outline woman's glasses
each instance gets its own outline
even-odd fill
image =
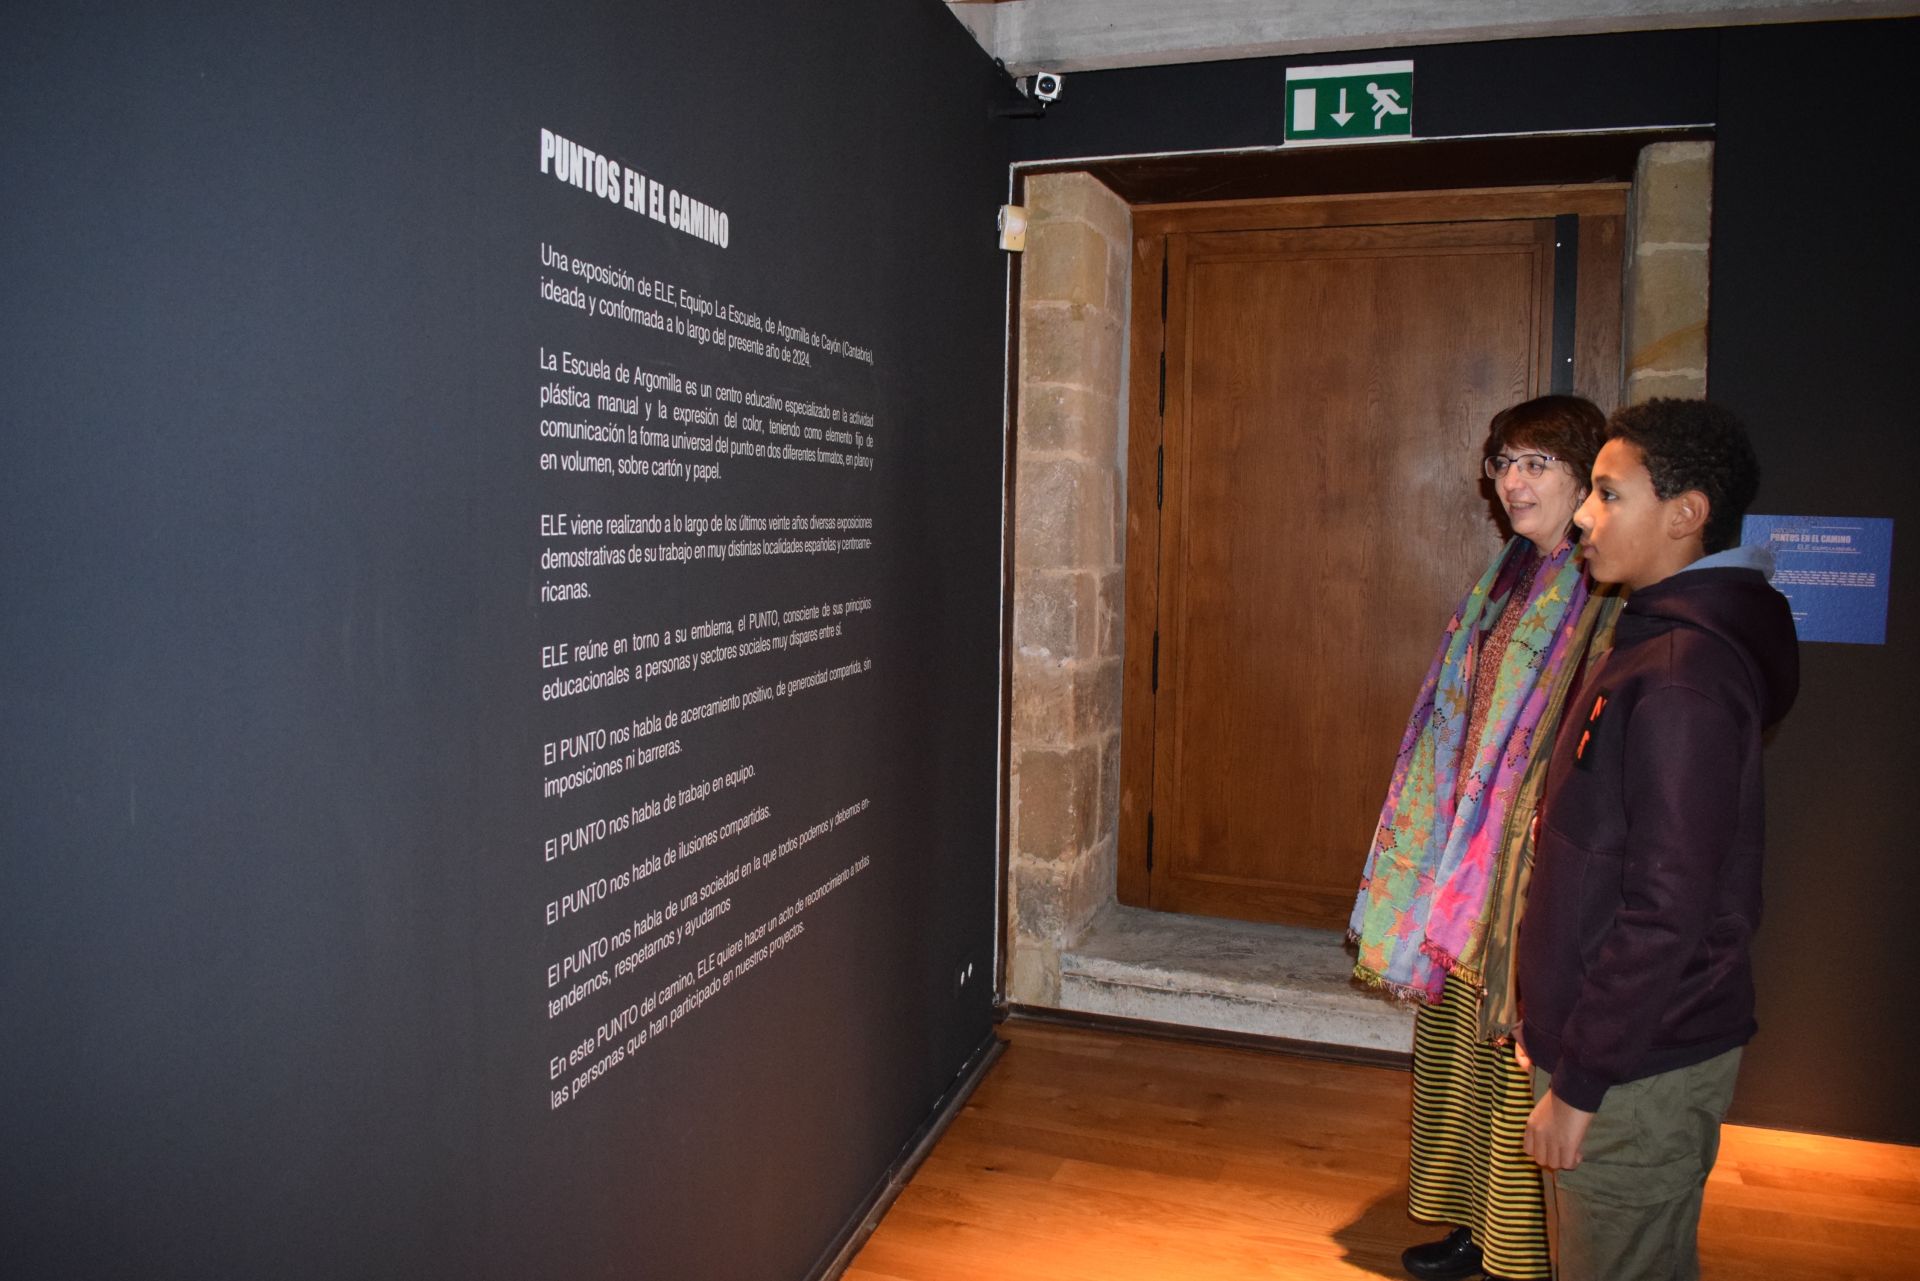
[[[1526,479],[1537,479],[1545,473],[1552,464],[1558,460],[1554,455],[1532,452],[1514,456],[1498,454],[1488,457],[1484,463],[1484,472],[1488,478],[1497,480],[1503,478],[1510,468],[1517,467]]]

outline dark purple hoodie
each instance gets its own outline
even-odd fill
[[[1594,667],[1566,711],[1550,761],[1516,963],[1525,1046],[1564,1103],[1593,1112],[1610,1086],[1698,1063],[1750,1041],[1755,1029],[1750,942],[1760,919],[1764,835],[1761,730],[1784,717],[1798,690],[1798,650],[1789,607],[1757,569],[1722,565],[1738,556],[1722,554],[1632,594],[1620,616],[1613,649]]]

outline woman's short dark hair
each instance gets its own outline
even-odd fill
[[[1488,457],[1524,447],[1547,453],[1567,463],[1580,487],[1589,487],[1593,463],[1605,439],[1606,417],[1591,401],[1572,395],[1547,395],[1523,402],[1498,412],[1491,421],[1487,445]]]
[[[1710,516],[1702,532],[1704,553],[1712,554],[1738,544],[1744,514],[1758,492],[1760,467],[1743,423],[1726,408],[1705,400],[1655,399],[1617,411],[1607,426],[1607,439],[1620,439],[1640,449],[1656,496],[1665,501],[1691,489],[1701,491],[1708,499]]]

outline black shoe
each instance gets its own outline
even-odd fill
[[[1472,1242],[1470,1229],[1463,1227],[1455,1229],[1441,1240],[1411,1247],[1402,1253],[1402,1265],[1410,1275],[1420,1281],[1462,1281],[1482,1274],[1482,1250]]]

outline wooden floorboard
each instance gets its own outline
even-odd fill
[[[1276,1054],[1013,1021],[1002,1029],[1010,1045],[843,1275],[849,1281],[1234,1281],[1242,1279],[1400,1277],[1399,1252],[1435,1233],[1404,1215],[1409,1075],[1394,1069],[1329,1063]],[[1920,1149],[1727,1126],[1719,1165],[1710,1182],[1702,1230],[1703,1272],[1708,1281],[1911,1278],[1920,1275]]]

